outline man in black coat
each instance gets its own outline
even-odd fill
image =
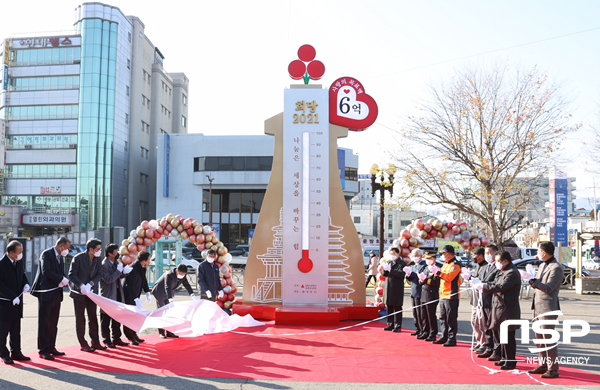
[[[176,270],[174,269],[163,274],[156,282],[151,291],[156,300],[157,308],[162,307],[174,301],[174,292],[180,285],[184,286],[186,290],[194,300],[196,299],[192,289],[186,277],[187,273],[187,266],[184,264],[179,264]],[[161,338],[171,337],[172,338],[178,338],[179,336],[163,329],[158,329]]]
[[[427,267],[419,275],[419,279],[422,286],[421,303],[426,305],[424,307],[426,315],[426,325],[422,333],[429,335],[423,340],[432,342],[435,341],[438,333],[438,323],[436,314],[436,310],[438,305],[439,299],[440,279],[431,271],[431,267],[435,266],[436,254],[432,253],[426,256],[426,263]]]
[[[513,320],[521,318],[519,299],[521,288],[521,276],[517,268],[512,262],[512,258],[509,252],[505,251],[500,254],[496,255],[495,262],[489,266],[494,266],[498,269],[498,273],[494,281],[487,283],[483,283],[480,288],[484,291],[493,294],[492,312],[490,328],[499,331],[501,322],[505,320]],[[508,344],[501,344],[502,355],[502,359],[494,364],[498,365],[502,365],[501,370],[512,370],[516,368],[516,341],[515,334],[518,326],[512,325],[508,327]],[[505,312],[504,316],[499,316],[501,307],[505,305]]]
[[[475,351],[478,353],[477,357],[482,358],[486,358],[491,361],[501,361],[501,348],[499,331],[491,329],[487,326],[490,322],[492,307],[492,293],[483,291],[482,296],[483,319],[485,328],[485,346]],[[497,270],[493,264],[495,256],[498,252],[497,246],[493,244],[488,244],[485,249],[485,260],[489,264],[484,270],[480,278],[482,283],[492,283],[495,279],[499,271]]]
[[[146,294],[147,303],[151,302],[151,294],[148,285],[146,275],[146,269],[150,262],[150,254],[146,251],[142,251],[138,253],[137,260],[133,265],[132,270],[125,279],[124,290],[125,304],[134,305],[141,309],[142,301],[138,298],[143,290]],[[140,338],[135,331],[127,327],[124,327],[125,336],[129,339],[132,345],[138,345],[146,340]]]
[[[89,298],[85,294],[92,292],[98,295],[98,288],[101,277],[100,269],[101,241],[95,238],[90,238],[86,244],[86,252],[79,253],[73,259],[70,266],[68,277],[70,281],[69,286],[71,291],[69,296],[73,299],[76,324],[76,331],[81,350],[87,352],[94,352],[96,349],[103,350],[107,348],[101,345],[99,339],[99,333],[97,315],[97,305]],[[90,347],[85,338],[85,314],[87,311],[89,334],[92,342]]]
[[[109,243],[105,249],[105,257],[101,265],[100,296],[119,302],[124,302],[123,288],[121,282],[132,269],[131,267],[124,267],[122,263],[117,262],[119,255],[118,251],[119,247],[113,243]],[[114,348],[118,345],[125,346],[130,344],[121,340],[121,324],[110,317],[108,314],[101,310],[100,312],[101,324],[101,332],[103,340],[107,347]],[[112,331],[112,340],[111,337],[111,329]]]
[[[217,296],[222,298],[223,294],[219,273],[219,266],[216,262],[217,252],[211,249],[207,254],[207,259],[199,265],[197,273],[198,275],[197,279],[202,299],[210,300],[214,302]]]
[[[70,246],[70,240],[66,237],[60,237],[57,241],[54,247],[47,249],[42,253],[34,282],[32,286],[32,294],[38,298],[38,349],[40,357],[47,360],[54,360],[54,356],[61,356],[66,353],[57,351],[55,347],[61,303],[63,299],[63,291],[62,287],[67,286],[69,281],[64,274],[64,259],[68,254],[68,250]]]
[[[408,273],[406,271],[406,279],[410,281],[411,285],[411,301],[413,308],[413,314],[415,327],[416,331],[410,334],[413,336],[417,336],[418,339],[425,339],[430,335],[424,332],[427,323],[425,307],[421,306],[422,286],[419,279],[419,274],[423,272],[427,267],[426,263],[422,260],[423,252],[418,249],[414,249],[411,254],[411,259],[414,264]]]
[[[13,360],[24,361],[32,360],[30,358],[23,355],[21,351],[21,319],[23,316],[23,302],[22,295],[30,290],[29,284],[23,268],[23,263],[21,262],[23,249],[22,245],[19,241],[13,240],[7,246],[7,252],[0,262],[0,358],[7,364],[14,364]],[[9,351],[6,347],[6,339],[10,333],[10,357]]]
[[[383,270],[382,275],[386,277],[384,289],[383,301],[386,305],[387,317],[388,326],[383,329],[395,332],[401,332],[402,322],[402,310],[404,295],[404,285],[405,273],[403,269],[407,264],[399,257],[399,248],[393,247],[389,249],[391,261],[383,265]]]

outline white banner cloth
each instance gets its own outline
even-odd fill
[[[155,310],[147,310],[139,309],[134,306],[111,300],[90,292],[85,295],[93,301],[106,313],[113,319],[137,332],[150,328],[162,328],[183,337],[195,337],[207,334],[219,333],[231,331],[239,327],[252,327],[266,325],[256,320],[249,314],[242,317],[235,314],[230,316],[221,309],[216,303],[206,300],[194,300],[175,302]]]

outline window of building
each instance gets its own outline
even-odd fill
[[[131,62],[130,59],[127,59],[127,67],[129,70],[131,66]]]
[[[354,223],[361,223],[361,217],[359,216],[355,216],[354,219]]]
[[[47,76],[43,77],[23,77],[9,78],[8,83],[8,91],[23,91],[46,90],[56,90],[75,89],[79,88],[80,80],[80,76]]]
[[[198,157],[194,158],[194,171],[217,171],[221,170],[230,171],[271,171],[273,159],[271,156],[237,156],[235,157]]]
[[[148,74],[147,79],[149,86],[151,83],[151,76],[152,75]]]
[[[146,78],[146,72],[147,71],[143,70],[143,79],[145,82]]]
[[[129,122],[129,116],[126,112],[125,114],[125,123],[128,124]]]
[[[150,108],[150,99],[146,99],[146,105],[149,110]]]
[[[128,170],[126,169],[124,169],[124,179],[127,180],[128,180]]]
[[[185,94],[182,94],[182,102],[184,106],[187,106],[187,98]]]
[[[128,149],[128,142],[126,141],[124,141],[124,150],[127,151]]]
[[[18,179],[21,178],[25,179],[38,178],[76,178],[76,164],[42,164],[44,165],[36,164],[17,164],[13,165],[5,165],[5,177]]]
[[[140,147],[141,151],[141,157],[144,157],[144,150],[146,150],[142,147]]]
[[[13,50],[9,52],[9,66],[15,66],[49,65],[58,64],[73,64],[80,63],[81,55],[81,47],[62,47],[60,48],[51,48],[25,49]]]
[[[78,117],[79,109],[79,105],[49,105],[43,106],[40,105],[36,106],[13,106],[2,108],[0,111],[0,115],[3,119],[16,121],[19,120],[28,120],[47,119],[51,120],[56,119],[73,119]]]
[[[182,127],[186,128],[187,126],[187,120],[185,116],[182,116],[181,121]]]
[[[346,167],[345,170],[345,178],[346,180],[350,180],[357,181],[358,179],[358,172],[357,168]]]
[[[132,35],[129,31],[128,36],[128,42],[130,42],[130,44],[132,39]]]
[[[130,96],[130,87],[128,86],[126,86],[126,96]]]
[[[64,135],[44,134],[43,135],[37,134],[31,134],[33,135],[6,136],[5,141],[7,149],[74,149],[77,147],[77,135],[69,134]]]

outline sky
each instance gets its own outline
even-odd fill
[[[456,69],[472,64],[487,66],[496,62],[506,63],[509,67],[530,69],[536,66],[553,81],[560,83],[563,92],[571,101],[572,124],[582,123],[582,130],[562,142],[568,175],[576,176],[577,197],[591,196],[596,181],[600,191],[600,175],[595,180],[586,170],[590,159],[582,147],[581,140],[590,138],[590,127],[599,124],[600,84],[600,1],[509,0],[505,1],[355,1],[349,0],[307,1],[194,1],[116,0],[106,3],[120,8],[125,15],[135,15],[146,25],[145,33],[165,56],[164,67],[169,72],[183,72],[189,77],[189,132],[210,135],[264,134],[264,121],[283,111],[283,92],[289,85],[303,82],[291,80],[287,72],[288,63],[297,58],[297,49],[305,43],[316,48],[316,58],[325,64],[325,76],[317,82],[327,89],[338,77],[349,76],[358,79],[378,104],[379,114],[376,123],[364,132],[352,132],[339,144],[359,154],[359,173],[367,173],[373,163],[388,163],[391,155],[399,152],[392,147],[409,115],[418,113],[419,102],[427,98],[426,86],[450,79]],[[28,32],[71,30],[78,1],[51,1],[25,0],[20,2],[3,2],[0,38]]]

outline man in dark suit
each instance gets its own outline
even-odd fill
[[[222,297],[223,293],[223,286],[221,285],[219,273],[219,265],[215,261],[217,257],[217,252],[211,248],[207,254],[206,260],[199,265],[197,273],[197,281],[202,299],[210,300],[214,302],[217,297]]]
[[[105,251],[105,258],[102,262],[101,268],[100,291],[100,296],[119,302],[124,302],[123,288],[121,282],[132,269],[131,267],[124,267],[124,263],[118,263],[119,254],[118,251],[119,247],[116,244],[112,243],[106,246]],[[118,345],[125,346],[130,344],[121,340],[121,324],[113,319],[108,314],[101,310],[100,314],[101,322],[101,332],[103,340],[107,347],[114,348]],[[111,337],[111,329],[112,331],[112,340]]]
[[[76,323],[76,331],[78,340],[82,351],[89,352],[93,352],[97,349],[103,350],[107,348],[101,345],[99,341],[98,323],[97,316],[97,305],[89,298],[85,295],[89,292],[98,293],[98,287],[101,276],[100,269],[101,241],[95,238],[90,238],[86,244],[86,252],[80,253],[74,257],[71,263],[68,277],[70,281],[69,286],[71,290],[70,297],[73,299]],[[92,341],[91,347],[87,342],[85,338],[85,315],[86,311],[88,316],[89,334]]]
[[[544,314],[553,311],[560,310],[559,297],[559,292],[564,276],[564,271],[561,265],[554,256],[555,247],[553,242],[547,241],[538,243],[538,257],[543,263],[539,266],[536,277],[529,281],[530,286],[535,289],[532,301],[532,306],[535,321],[544,320],[556,320],[558,316],[541,316]],[[532,374],[542,374],[541,377],[547,379],[559,377],[558,354],[558,344],[554,343],[552,348],[546,351],[539,352],[539,356],[540,366],[528,372]],[[536,339],[548,339],[552,336],[549,334],[539,334],[535,333]],[[542,329],[554,329],[556,325],[542,325]],[[549,346],[548,344],[538,344],[537,348],[545,348]],[[546,364],[541,364],[542,360]]]
[[[183,285],[194,301],[196,299],[192,289],[186,277],[187,271],[187,266],[180,263],[176,270],[171,270],[163,274],[156,282],[151,291],[156,300],[157,308],[162,307],[174,301],[174,290],[181,285]],[[165,338],[169,337],[174,338],[180,337],[163,329],[158,329],[161,338]]]
[[[419,274],[423,272],[427,267],[426,263],[423,259],[423,252],[417,248],[411,252],[411,259],[414,264],[410,270],[410,272],[407,268],[406,279],[411,282],[411,302],[413,306],[413,313],[415,328],[415,332],[411,333],[412,336],[417,336],[417,339],[426,339],[429,335],[429,328],[426,333],[427,324],[427,315],[425,306],[421,306],[422,285],[419,279]]]
[[[0,358],[7,364],[14,364],[13,360],[24,361],[32,360],[30,358],[23,355],[21,351],[21,337],[20,333],[21,325],[21,319],[23,316],[23,302],[22,295],[30,290],[29,284],[21,262],[23,249],[22,245],[19,241],[13,240],[7,246],[7,252],[0,262]],[[10,333],[10,345],[11,349],[10,354],[6,346],[6,339]]]
[[[404,295],[404,286],[405,272],[402,270],[407,266],[400,256],[399,248],[393,247],[389,249],[391,261],[386,262],[383,266],[383,270],[382,275],[386,277],[383,298],[388,316],[387,321],[387,326],[383,329],[387,331],[401,332],[402,324],[402,310]]]
[[[491,321],[492,305],[492,298],[493,294],[490,292],[482,291],[481,298],[481,303],[483,315],[484,337],[484,345],[479,349],[475,351],[478,358],[485,358],[490,361],[500,362],[501,358],[501,348],[499,331],[491,329],[489,325]],[[484,257],[488,265],[484,269],[480,277],[481,282],[489,284],[493,283],[499,272],[497,268],[493,264],[498,253],[498,248],[495,244],[490,244],[485,247]]]
[[[142,303],[139,297],[143,289],[146,294],[147,303],[151,302],[151,294],[148,285],[146,275],[146,269],[150,261],[150,254],[146,251],[140,251],[137,257],[137,261],[132,265],[132,270],[125,279],[124,290],[125,303],[131,305],[135,305],[139,308],[141,308]],[[124,327],[125,336],[129,339],[132,345],[138,345],[146,340],[138,337],[137,333],[128,327]]]
[[[62,287],[68,285],[68,280],[64,274],[64,258],[67,256],[70,245],[70,240],[66,237],[60,237],[57,241],[54,247],[47,249],[42,253],[34,282],[32,288],[32,294],[38,298],[38,349],[40,357],[47,360],[54,360],[54,356],[61,356],[66,353],[57,351],[55,347],[61,303],[63,299],[63,291]]]

